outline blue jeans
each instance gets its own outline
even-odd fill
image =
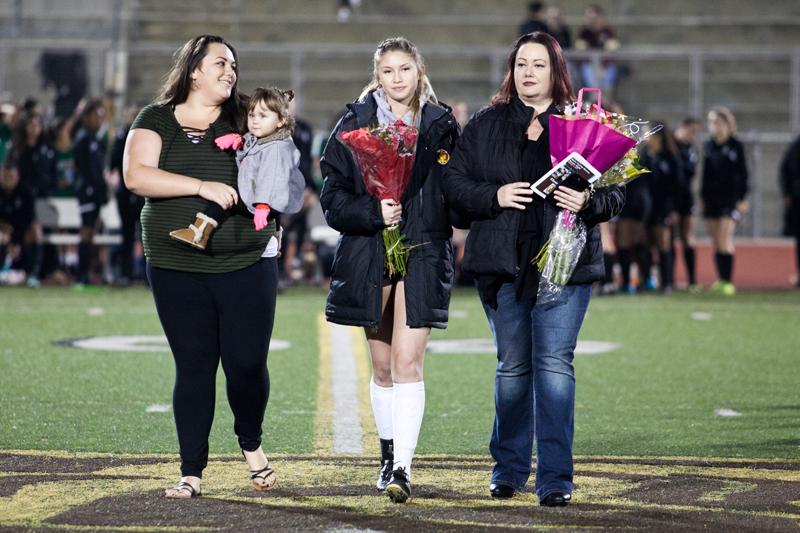
[[[532,301],[518,302],[513,285],[507,282],[500,289],[497,296],[497,310],[484,306],[496,345],[498,361],[495,382],[495,422],[489,450],[496,463],[492,475],[492,483],[510,485],[519,490],[525,486],[530,474],[534,436],[536,441],[536,492],[540,500],[555,491],[572,493],[573,465],[572,456],[575,386],[573,360],[577,337],[591,297],[591,285],[567,285],[556,301],[534,306]]]
[[[606,65],[602,65],[599,72],[596,72],[593,63],[589,62],[582,62],[580,66],[581,77],[584,87],[590,87],[599,88],[605,92],[613,92],[618,76],[618,67],[615,63],[610,63]]]

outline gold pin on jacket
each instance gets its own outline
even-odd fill
[[[437,163],[441,165],[445,165],[449,162],[450,158],[450,154],[444,149],[440,149],[437,153]]]

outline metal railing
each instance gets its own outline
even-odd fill
[[[666,46],[636,46],[609,53],[586,51],[568,51],[570,61],[588,61],[599,67],[606,59],[638,65],[668,60],[686,65],[669,74],[679,82],[673,82],[676,91],[686,96],[673,99],[666,108],[676,114],[702,117],[704,110],[715,103],[709,95],[708,86],[713,77],[708,74],[708,68],[722,62],[743,61],[755,65],[767,60],[780,65],[779,72],[771,76],[787,96],[785,101],[776,101],[768,95],[751,105],[758,111],[759,106],[784,110],[762,130],[750,129],[739,134],[747,146],[751,173],[751,211],[740,226],[740,233],[753,237],[776,236],[780,229],[776,219],[781,204],[777,186],[777,168],[782,153],[794,134],[800,133],[800,47],[751,47],[747,48]],[[0,13],[0,27],[5,30],[0,36],[0,94],[27,95],[32,90],[13,87],[16,71],[27,67],[10,60],[16,52],[72,49],[85,51],[90,61],[90,90],[97,94],[105,90],[114,90],[120,103],[128,100],[130,58],[148,55],[168,58],[180,44],[176,42],[137,42],[131,39],[133,22],[137,20],[136,3],[128,0],[108,0],[115,15],[93,31],[90,39],[74,36],[33,36],[25,33],[26,24],[21,15],[21,0],[9,0],[12,7],[11,15]],[[367,66],[374,50],[374,44],[327,44],[323,47],[316,43],[277,44],[261,42],[236,43],[241,57],[267,56],[288,60],[288,81],[296,94],[298,113],[302,113],[305,105],[304,95],[310,83],[305,66],[310,60],[321,58],[363,58]],[[446,64],[448,59],[474,59],[486,69],[470,72],[467,80],[485,89],[485,98],[468,104],[482,105],[502,80],[507,49],[501,47],[425,46],[423,51],[430,62],[437,61]],[[734,83],[758,87],[759,79],[738,79]],[[630,107],[645,115],[656,111],[630,103]]]

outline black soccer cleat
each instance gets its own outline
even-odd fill
[[[391,479],[386,488],[386,492],[393,503],[405,503],[410,498],[411,492],[410,484],[405,467],[400,467],[392,472]]]
[[[381,492],[385,491],[392,477],[393,465],[393,460],[388,460],[383,462],[381,467],[376,485],[377,490]]]

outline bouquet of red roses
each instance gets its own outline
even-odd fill
[[[351,152],[360,169],[367,192],[380,200],[390,199],[399,202],[403,195],[410,180],[413,170],[418,134],[417,128],[405,125],[401,120],[393,124],[362,128],[339,133],[338,138]],[[413,247],[403,243],[405,237],[400,234],[398,225],[382,229],[382,235],[386,253],[385,268],[389,275],[405,275],[408,257]]]

